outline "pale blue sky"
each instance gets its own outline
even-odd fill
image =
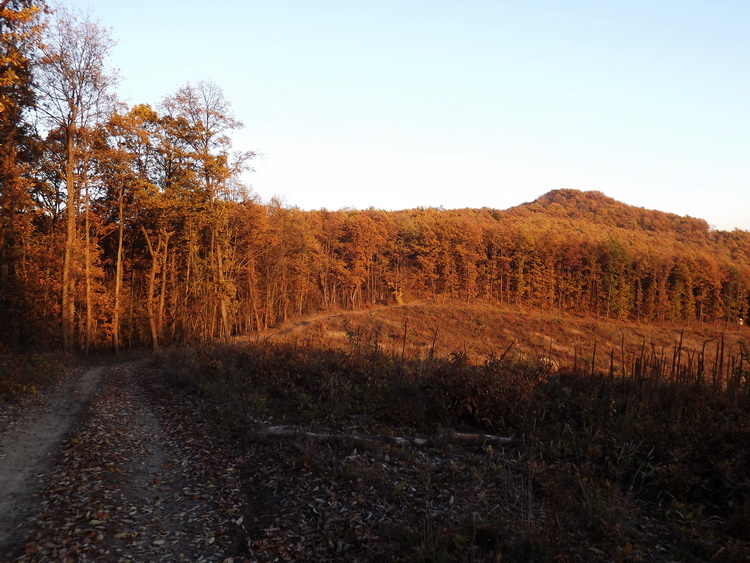
[[[667,1],[541,0],[537,1],[343,0],[148,1],[100,2],[69,0],[67,4],[88,9],[118,40],[112,62],[121,72],[120,96],[129,103],[156,103],[186,83],[210,79],[222,88],[245,127],[235,138],[236,148],[261,152],[247,183],[266,201],[275,195],[304,209],[341,207],[398,209],[422,206],[508,208],[557,188],[595,189],[630,204],[704,218],[719,229],[750,228],[750,2],[745,0]]]

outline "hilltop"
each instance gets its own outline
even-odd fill
[[[567,217],[571,219],[624,229],[671,235],[683,239],[708,241],[711,233],[708,223],[702,219],[638,207],[622,203],[598,191],[582,191],[571,189],[559,189],[548,192],[532,202],[509,209],[509,213],[521,216],[538,213],[556,217]]]

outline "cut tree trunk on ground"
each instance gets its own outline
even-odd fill
[[[365,446],[392,445],[410,447],[434,447],[449,444],[507,445],[514,443],[514,436],[509,437],[477,433],[462,433],[451,430],[434,434],[426,437],[415,437],[372,435],[363,435],[340,433],[312,432],[289,426],[274,426],[252,433],[249,437],[251,441],[262,443],[277,440],[285,440],[302,438],[318,442],[339,442],[352,443]]]

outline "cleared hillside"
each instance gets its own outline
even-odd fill
[[[463,354],[474,364],[507,354],[528,359],[547,358],[561,369],[589,366],[596,348],[596,371],[608,372],[613,361],[615,371],[621,372],[623,364],[629,365],[644,352],[672,360],[673,353],[681,346],[681,362],[685,363],[705,352],[706,362],[712,363],[721,352],[721,343],[727,361],[733,356],[739,356],[750,340],[750,327],[705,322],[703,326],[653,325],[613,320],[598,320],[583,316],[558,316],[536,312],[520,311],[511,307],[468,306],[461,303],[445,303],[419,302],[410,305],[378,307],[363,311],[338,311],[290,322],[261,335],[261,339],[322,345],[343,351],[378,351],[392,355],[447,358],[453,354]]]

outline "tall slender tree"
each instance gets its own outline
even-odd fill
[[[42,58],[37,78],[39,98],[38,108],[41,121],[51,134],[60,134],[64,140],[62,166],[56,172],[63,179],[66,195],[66,232],[62,276],[62,330],[64,351],[73,352],[75,342],[75,280],[72,274],[77,235],[77,218],[82,188],[87,179],[76,172],[89,146],[89,133],[97,123],[102,122],[111,110],[113,99],[110,91],[116,80],[116,75],[107,69],[106,62],[113,44],[108,31],[85,16],[78,17],[60,6],[45,33]]]

